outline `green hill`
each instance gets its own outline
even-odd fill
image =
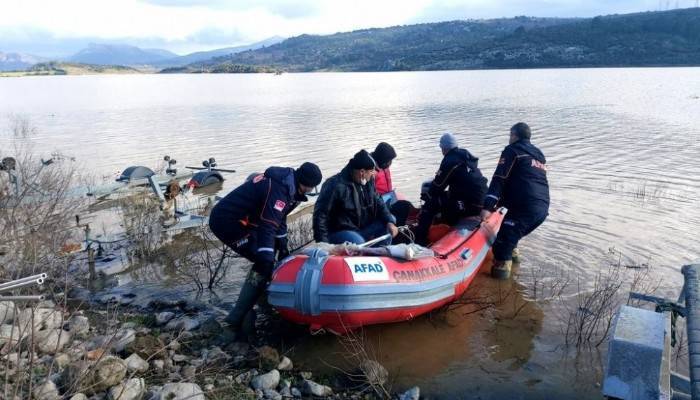
[[[188,66],[188,70],[206,72],[228,65],[241,69],[245,66],[258,66],[264,70],[279,69],[290,71],[380,71],[514,68],[680,65],[700,65],[700,8],[606,16],[582,19],[559,19],[520,17],[505,19],[473,21],[456,21],[361,30],[330,35],[302,35],[265,48],[217,58]]]

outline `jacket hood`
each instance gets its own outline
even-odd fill
[[[294,197],[296,190],[296,184],[294,174],[294,169],[285,167],[276,167],[274,166],[267,169],[264,174],[265,176],[286,186],[291,197]]]

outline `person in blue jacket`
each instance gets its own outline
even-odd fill
[[[428,245],[428,232],[435,216],[441,213],[442,220],[451,225],[457,223],[461,218],[480,215],[485,193],[487,189],[487,181],[478,167],[478,158],[465,149],[459,148],[456,138],[451,133],[446,133],[441,137],[439,142],[443,157],[439,168],[427,192],[422,194],[420,198],[426,202],[421,209],[415,237],[415,242],[423,246]]]
[[[237,253],[254,263],[244,283],[234,308],[225,319],[235,339],[243,324],[244,319],[264,292],[273,272],[275,261],[289,256],[286,217],[300,202],[308,200],[306,195],[323,180],[319,167],[312,163],[305,162],[298,169],[279,167],[270,167],[264,173],[253,176],[218,202],[211,212],[209,222],[210,229],[218,239],[230,247]]]
[[[491,272],[493,277],[499,279],[509,279],[511,272],[513,255],[517,253],[517,247],[519,240],[530,233],[544,222],[548,214],[550,200],[545,155],[530,142],[531,134],[530,128],[526,123],[520,122],[511,127],[509,145],[503,150],[489,187],[484,203],[482,218],[487,218],[492,211],[501,206],[506,207],[508,211],[493,246],[494,259]]]

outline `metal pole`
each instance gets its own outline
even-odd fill
[[[39,274],[7,282],[0,284],[0,291],[4,290],[8,287],[14,287],[16,284],[28,282],[33,282],[38,280],[42,281],[37,283],[42,284],[47,277],[46,273],[41,273],[43,274]]]
[[[17,283],[1,288],[0,287],[0,292],[4,292],[9,291],[36,284],[40,285],[44,283],[42,278],[37,278],[36,280]]]
[[[41,301],[45,299],[45,295],[27,295],[23,296],[0,296],[0,301]]]
[[[361,248],[365,247],[369,247],[375,244],[391,238],[392,237],[390,233],[386,233],[388,234],[383,235],[371,240],[364,243],[357,245]]]
[[[688,342],[688,350],[691,396],[693,400],[700,400],[700,260],[697,260],[692,264],[681,267],[685,282],[684,286],[687,328]]]

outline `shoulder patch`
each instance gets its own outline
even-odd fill
[[[498,164],[500,165],[504,165],[506,162],[505,157],[500,157],[502,158],[499,158]]]
[[[285,208],[286,204],[285,202],[281,200],[277,200],[275,203],[274,208],[276,210],[280,211],[280,212]]]
[[[256,175],[253,179],[253,183],[257,183],[264,179],[264,174],[258,174],[260,175]]]

